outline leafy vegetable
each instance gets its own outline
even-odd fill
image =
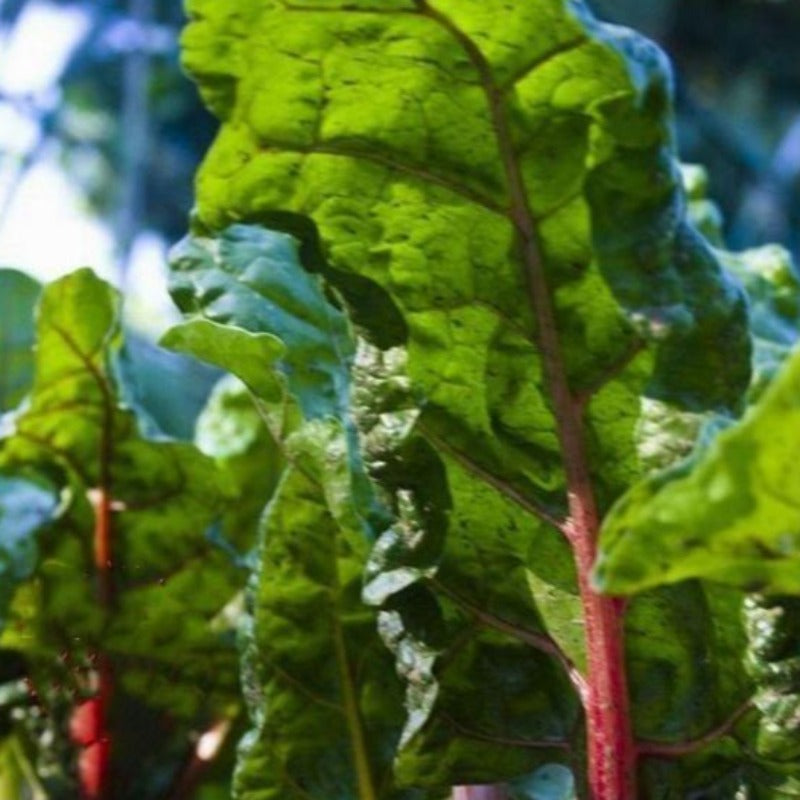
[[[254,727],[241,744],[234,794],[241,798],[357,797],[361,800],[406,796],[394,790],[390,767],[400,722],[400,689],[375,628],[375,617],[360,599],[362,571],[374,536],[372,523],[377,511],[362,469],[348,405],[353,343],[345,317],[326,297],[319,282],[301,268],[295,243],[287,236],[254,228],[233,227],[217,240],[190,239],[179,248],[173,262],[172,295],[191,319],[168,333],[163,344],[230,370],[250,387],[265,422],[288,464],[265,515],[249,601],[252,612],[243,636],[244,682]]]
[[[38,558],[35,538],[41,529],[54,518],[59,498],[52,487],[35,480],[0,475],[0,577],[0,625],[4,620],[9,602],[17,585],[34,575]]]
[[[409,686],[407,722],[395,771],[403,785],[445,786],[507,779],[556,760],[569,765],[583,748],[583,708],[588,712],[589,773],[578,768],[578,790],[600,797],[633,797],[634,737],[671,743],[698,737],[734,716],[750,692],[740,660],[746,645],[737,593],[695,584],[636,597],[623,620],[622,604],[595,594],[587,582],[599,520],[618,497],[652,467],[640,454],[643,396],[670,412],[734,411],[749,381],[750,351],[743,296],[689,221],[669,126],[669,79],[661,53],[634,35],[598,24],[581,3],[408,2],[343,4],[243,3],[233,9],[194,0],[184,59],[225,124],[198,177],[198,233],[231,239],[224,227],[241,220],[289,230],[303,239],[304,263],[341,293],[354,320],[378,347],[401,346],[419,418],[390,461],[367,462],[398,522],[384,533],[371,562],[366,598],[383,605],[382,626]],[[640,762],[643,793],[671,783],[676,791],[697,791],[733,774],[746,758],[735,748],[726,756],[699,757],[678,766]],[[426,519],[424,498],[446,513]],[[625,660],[630,674],[631,712],[626,708]]]
[[[85,269],[52,284],[45,289],[38,311],[36,370],[30,401],[11,419],[12,429],[0,446],[0,466],[8,475],[17,470],[45,476],[65,494],[67,508],[55,519],[52,493],[16,482],[3,498],[3,522],[24,502],[28,513],[13,528],[4,524],[2,545],[27,554],[14,575],[19,582],[0,641],[0,645],[23,656],[34,687],[70,686],[72,704],[54,695],[61,708],[45,711],[45,723],[57,729],[70,723],[79,751],[77,777],[87,797],[101,796],[113,780],[116,797],[158,797],[180,766],[192,727],[230,713],[236,702],[235,651],[225,625],[213,622],[242,580],[227,555],[203,534],[226,506],[226,484],[212,462],[189,444],[144,439],[121,396],[114,363],[120,345],[118,297],[113,290]],[[76,796],[74,780],[66,775],[62,784],[47,787],[54,796]],[[148,735],[123,720],[133,702]],[[34,540],[35,527],[46,517],[51,525]],[[108,764],[108,750],[126,757]],[[52,693],[42,689],[41,703]]]

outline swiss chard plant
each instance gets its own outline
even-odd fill
[[[673,137],[670,69],[661,51],[632,32],[599,23],[581,0],[189,0],[184,62],[222,128],[199,173],[192,233],[173,251],[170,291],[184,318],[162,344],[227,371],[197,425],[196,444],[168,441],[139,413],[126,382],[116,294],[86,270],[46,287],[37,307],[37,356],[14,367],[0,397],[10,407],[31,373],[30,394],[7,418],[0,453],[1,784],[32,797],[168,798],[232,796],[241,800],[601,800],[800,797],[800,485],[795,453],[800,442],[800,282],[788,255],[775,246],[739,254],[726,253],[701,170],[679,166]],[[3,363],[14,364],[20,349],[3,330]]]

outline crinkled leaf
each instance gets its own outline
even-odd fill
[[[388,453],[370,464],[398,520],[377,548],[367,595],[384,604],[382,624],[409,684],[409,716],[396,773],[408,785],[504,779],[565,758],[566,741],[581,749],[580,707],[561,663],[542,642],[554,640],[579,668],[585,656],[572,554],[555,526],[567,506],[565,455],[555,417],[570,400],[552,394],[552,373],[560,373],[583,412],[586,465],[602,513],[646,470],[666,460],[659,452],[650,464],[639,454],[642,394],[662,404],[696,412],[733,409],[748,384],[750,361],[743,295],[721,270],[717,257],[689,223],[671,136],[668,70],[658,49],[627,32],[599,25],[581,2],[444,0],[305,4],[244,2],[229,10],[210,0],[192,0],[184,60],[224,125],[198,180],[198,230],[216,232],[242,220],[288,229],[303,237],[308,263],[339,291],[374,344],[406,348],[408,385],[422,412],[407,443],[400,443],[394,468]],[[750,686],[736,660],[746,647],[737,594],[693,584],[679,590],[661,590],[633,601],[627,626],[637,731],[641,737],[673,741],[695,736],[724,721],[747,696]],[[688,792],[714,782],[741,759],[736,750],[704,770],[678,763],[664,767]],[[431,519],[424,500],[436,493],[449,499],[450,519]]]
[[[33,377],[34,309],[41,287],[34,279],[16,270],[8,269],[0,269],[0,412],[6,411],[16,406],[28,390]]]
[[[23,654],[37,683],[52,687],[70,687],[77,697],[92,695],[93,665],[100,656],[109,660],[115,676],[114,712],[121,720],[131,712],[130,697],[138,704],[138,721],[113,729],[119,797],[146,797],[163,789],[187,753],[191,726],[214,714],[227,714],[236,697],[236,656],[231,627],[216,619],[244,579],[227,555],[206,534],[227,505],[224,475],[191,444],[143,438],[133,413],[121,401],[115,361],[121,343],[118,294],[86,269],[56,281],[44,290],[38,312],[35,380],[29,402],[10,420],[11,426],[0,446],[0,464],[7,474],[20,470],[45,474],[64,491],[69,503],[62,516],[39,537],[35,575],[17,589],[0,643]],[[110,501],[110,564],[98,564],[96,510],[103,496]],[[105,565],[110,571],[111,594],[100,590]],[[158,755],[167,758],[159,771],[148,766]]]
[[[370,546],[357,511],[352,505],[351,477],[344,452],[345,434],[337,423],[311,422],[289,438],[290,464],[265,520],[260,564],[252,593],[253,617],[246,647],[246,687],[253,701],[255,728],[243,742],[236,786],[238,798],[357,798],[361,800],[405,796],[393,790],[389,768],[397,739],[401,696],[389,656],[376,634],[374,612],[361,603],[362,571]]]
[[[727,777],[715,787],[718,792],[750,791],[757,797],[798,797],[796,725],[800,686],[796,680],[800,638],[797,598],[773,596],[768,598],[753,596],[746,599],[743,612],[747,623],[747,670],[756,687],[752,702],[760,713],[757,728],[748,728],[749,751],[755,757],[740,766],[739,777]],[[718,251],[726,268],[741,281],[748,295],[753,343],[753,376],[747,400],[757,403],[797,342],[800,325],[799,284],[790,255],[779,247],[770,246],[735,254]],[[707,510],[713,491],[726,481],[727,467],[743,457],[741,450],[723,445],[720,451],[705,452],[721,429],[730,425],[730,420],[708,419],[695,459],[665,475],[652,478],[643,486],[637,487],[619,504],[622,509],[653,492],[652,504],[664,513],[659,487],[697,467],[706,471],[704,478],[705,491],[691,499],[685,484],[673,498],[684,507],[686,530],[678,520],[654,557],[672,560],[672,554],[663,551],[691,532],[701,532],[700,539],[710,532],[709,548],[720,532],[706,530],[700,517]],[[696,168],[689,172],[693,216],[702,216],[710,227],[717,227],[718,213],[705,197],[705,175]],[[659,528],[649,523],[644,517],[655,509],[647,506],[647,512],[635,512],[639,532],[647,536]],[[741,557],[747,544],[730,542],[722,546],[728,557],[734,557],[734,548]],[[613,541],[616,511],[607,520],[607,531],[602,546]],[[736,572],[721,564],[719,575],[736,582]],[[764,552],[750,553],[753,560],[770,560]],[[707,570],[715,557],[708,553]],[[611,576],[616,579],[612,555]],[[760,588],[754,582],[745,588]],[[761,549],[754,540],[749,546]],[[732,430],[724,436],[738,436]],[[740,478],[743,486],[750,479]],[[763,531],[771,522],[758,529]]]
[[[306,214],[317,224],[333,270],[370,278],[391,291],[413,327],[453,326],[473,298],[487,305],[472,309],[468,336],[482,353],[516,325],[522,344],[531,326],[531,313],[513,237],[523,201],[530,207],[566,324],[590,292],[595,303],[594,340],[581,356],[569,341],[577,387],[589,387],[626,353],[635,335],[625,316],[642,335],[662,341],[652,390],[703,406],[735,401],[747,372],[746,360],[724,363],[744,337],[740,300],[732,289],[723,290],[712,254],[686,223],[677,170],[670,162],[668,77],[661,53],[632,34],[595,23],[581,3],[505,4],[397,1],[377,13],[372,5],[331,3],[317,10],[278,3],[246,3],[229,12],[206,0],[196,0],[189,6],[196,19],[185,34],[185,62],[207,89],[206,76],[226,76],[235,89],[235,104],[198,178],[200,223],[216,229],[238,219],[278,221],[279,211]],[[511,190],[511,172],[519,172],[524,199]],[[572,335],[582,343],[591,331],[588,319]],[[714,340],[723,348],[687,347]]]
[[[249,595],[251,615],[243,635],[244,685],[254,726],[241,745],[234,792],[239,798],[357,798],[365,800],[411,795],[395,791],[390,767],[401,723],[401,693],[390,658],[377,635],[374,612],[361,602],[362,573],[373,538],[369,519],[377,510],[365,476],[349,411],[350,369],[354,348],[346,317],[326,298],[319,279],[303,271],[295,240],[283,234],[239,226],[229,229],[218,240],[194,239],[183,243],[173,260],[172,291],[177,303],[193,318],[169,332],[164,343],[228,369],[247,384],[267,425],[286,457],[287,467],[264,517],[256,570]]]
[[[750,305],[753,375],[747,399],[753,404],[742,422],[715,439],[721,421],[712,422],[695,457],[672,472],[657,475],[632,489],[606,519],[597,580],[610,591],[629,591],[694,576],[710,577],[751,590],[797,591],[798,581],[790,575],[799,553],[791,542],[791,530],[798,525],[791,495],[791,470],[792,430],[799,427],[792,409],[796,390],[799,355],[790,356],[800,337],[800,284],[790,255],[780,247],[770,246],[734,254],[719,251],[726,268],[743,283]],[[632,575],[643,565],[648,577],[642,582]],[[785,572],[789,581],[778,576]]]
[[[172,252],[171,293],[177,305],[187,314],[200,311],[206,319],[252,331],[254,336],[241,341],[234,331],[202,336],[202,326],[210,324],[202,319],[195,320],[192,327],[179,327],[169,337],[190,335],[189,331],[200,330],[199,338],[205,341],[204,359],[221,366],[231,353],[225,352],[238,341],[245,349],[237,355],[237,374],[258,396],[273,392],[261,381],[276,381],[268,364],[277,359],[279,371],[306,418],[346,415],[349,382],[347,365],[353,354],[353,346],[345,316],[322,296],[319,280],[297,267],[297,244],[291,236],[271,234],[248,226],[234,226],[216,241],[188,238]],[[208,352],[209,348],[219,348],[219,353]],[[182,349],[189,350],[189,342]]]
[[[746,609],[751,643],[748,664],[751,673],[759,688],[754,702],[762,713],[757,746],[759,753],[767,758],[796,765],[800,759],[800,598],[756,598],[748,599]]]
[[[374,390],[373,380],[361,379],[371,390],[357,396],[369,405],[360,414],[367,420],[366,455],[373,475],[385,488],[394,485],[400,522],[381,538],[368,567],[367,600],[385,603],[382,629],[409,684],[409,716],[397,769],[400,780],[446,780],[448,776],[475,783],[525,773],[556,761],[574,766],[564,748],[580,746],[581,711],[561,663],[547,656],[549,636],[582,669],[584,662],[580,607],[567,556],[559,552],[562,542],[540,533],[532,542],[523,535],[530,523],[526,514],[510,501],[498,498],[473,476],[445,458],[446,478],[432,450],[419,439],[397,446],[397,421],[379,399],[401,408],[408,404],[397,400],[398,373],[382,364],[360,365],[394,388],[387,394]],[[636,729],[640,739],[671,743],[700,736],[728,719],[748,698],[752,689],[741,665],[747,645],[741,619],[741,594],[695,582],[633,598],[627,616],[628,664]],[[741,753],[734,748],[703,772],[704,757],[687,766],[684,760],[671,760],[655,781],[678,781],[686,792],[710,782],[740,763]],[[523,594],[516,579],[529,589]],[[652,775],[644,770],[645,786]]]

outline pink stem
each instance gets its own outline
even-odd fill
[[[536,325],[538,348],[565,466],[570,515],[568,533],[576,565],[585,621],[587,652],[587,687],[584,702],[587,724],[589,787],[592,800],[636,800],[636,753],[630,720],[623,634],[623,606],[615,599],[598,595],[592,589],[589,578],[596,554],[599,519],[589,468],[589,460],[584,440],[583,412],[588,398],[576,399],[571,389],[562,353],[556,316],[556,304],[550,288],[540,245],[537,220],[530,205],[528,179],[524,172],[512,123],[507,94],[497,82],[495,70],[477,44],[444,13],[424,0],[415,0],[418,10],[451,34],[460,45],[478,73],[488,106],[499,154],[502,160],[509,190],[509,215],[517,231],[523,272]],[[481,795],[456,795],[453,800],[477,800]]]
[[[594,545],[585,534],[575,536],[574,547],[583,612],[587,647],[587,693],[584,699],[587,733],[589,795],[594,800],[633,800],[636,796],[636,774],[637,750],[633,739],[625,662],[624,635],[624,606],[615,599],[596,594],[588,582],[595,554]]]

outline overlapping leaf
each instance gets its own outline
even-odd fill
[[[43,474],[64,493],[66,507],[61,516],[34,540],[33,525],[15,526],[16,546],[26,548],[25,580],[14,595],[0,645],[23,654],[34,682],[65,696],[65,710],[94,692],[92,673],[98,658],[108,659],[115,676],[114,719],[130,714],[130,698],[136,698],[140,716],[125,727],[111,722],[117,759],[115,797],[147,797],[164,788],[190,748],[191,726],[227,713],[236,702],[236,656],[231,630],[215,619],[243,581],[242,574],[206,534],[227,503],[224,475],[191,444],[143,439],[133,413],[124,406],[114,364],[121,342],[117,293],[86,269],[48,285],[38,309],[36,373],[29,402],[10,421],[11,426],[0,446],[0,464],[6,474]],[[103,497],[111,503],[109,562],[99,564],[98,520]],[[2,498],[4,519],[26,498],[18,495]],[[102,589],[103,573],[110,575],[111,589]],[[147,767],[161,757],[160,771]],[[43,496],[48,511],[53,503]]]
[[[792,452],[792,425],[785,424],[796,401],[791,375],[797,372],[797,354],[791,355],[800,334],[799,282],[790,255],[779,247],[769,246],[737,254],[721,253],[726,267],[741,280],[748,293],[753,341],[753,379],[747,397],[752,406],[742,422],[713,439],[720,421],[712,422],[695,456],[670,474],[656,476],[631,491],[607,519],[598,579],[615,590],[626,590],[629,577],[644,565],[650,583],[675,580],[675,572],[706,576],[752,590],[797,591],[797,551],[793,548],[777,553],[775,548],[785,532],[796,526],[794,505],[786,493],[793,484],[781,470],[776,477],[773,467],[781,452]],[[800,637],[797,597],[772,594],[768,597],[750,596],[742,609],[748,631],[747,670],[757,687],[752,702],[762,715],[749,745],[763,762],[751,771],[749,787],[769,796],[798,796],[797,713],[800,688],[796,679]],[[723,517],[706,526],[712,512],[720,510],[719,495],[728,486],[737,504],[725,503]],[[698,186],[694,201],[702,204],[707,216],[715,216]],[[785,401],[780,411],[776,411],[775,394]],[[787,475],[792,457],[784,455]],[[647,564],[648,549],[655,559]]]
[[[295,241],[286,235],[240,226],[229,229],[218,240],[192,239],[179,248],[173,261],[172,293],[190,320],[169,332],[164,343],[229,370],[250,387],[265,422],[288,464],[266,512],[249,599],[251,614],[243,638],[244,682],[254,727],[242,743],[235,790],[239,798],[358,798],[362,800],[406,796],[395,789],[390,767],[401,724],[401,692],[389,657],[376,633],[374,613],[361,602],[362,573],[374,536],[371,523],[379,512],[364,473],[349,409],[350,367],[355,352],[347,320],[325,295],[319,280],[302,270]]]
[[[566,748],[580,749],[580,711],[564,667],[585,660],[572,554],[555,526],[567,508],[565,458],[556,418],[571,401],[582,411],[587,466],[601,513],[651,465],[641,452],[642,394],[655,404],[696,412],[734,408],[748,383],[750,350],[742,295],[722,272],[716,256],[689,223],[670,131],[669,75],[660,52],[631,33],[599,25],[581,2],[442,0],[343,3],[243,2],[233,11],[209,0],[189,4],[194,19],[185,36],[185,60],[224,126],[198,177],[198,228],[213,233],[241,220],[290,229],[304,236],[307,258],[344,295],[358,323],[380,347],[404,346],[411,393],[424,404],[414,432],[426,442],[411,449],[408,473],[383,477],[408,535],[394,527],[377,553],[382,560],[371,580],[409,683],[410,719],[396,773],[407,784],[485,781],[522,773],[550,760],[569,761]],[[699,734],[726,719],[750,692],[738,662],[746,643],[739,619],[740,594],[696,585],[647,594],[630,605],[627,646],[638,735],[672,742]],[[664,766],[686,792],[711,784],[737,764],[736,756]],[[443,482],[452,509],[448,521],[426,521],[416,498]],[[566,383],[571,399],[553,393],[554,373]],[[553,657],[555,642],[567,658]]]
[[[460,481],[448,460],[446,480],[429,444],[424,447],[417,437],[397,448],[399,421],[389,409],[407,406],[397,398],[398,372],[373,364],[359,399],[368,406],[359,412],[368,418],[367,460],[377,481],[396,492],[400,523],[382,537],[368,567],[367,600],[386,603],[383,619],[384,636],[398,653],[399,666],[408,680],[408,723],[397,769],[401,780],[419,780],[421,775],[481,782],[540,768],[551,771],[556,760],[580,771],[574,753],[580,746],[581,716],[567,672],[584,667],[580,607],[560,541],[539,535],[529,556],[516,542],[526,516],[473,479]],[[698,583],[689,583],[633,598],[627,616],[628,660],[636,731],[641,740],[672,743],[698,738],[735,717],[752,692],[742,665],[748,643],[741,622],[742,594]],[[738,771],[747,761],[738,748],[725,741],[720,752],[704,746],[694,758],[641,759],[643,786],[668,785],[685,794]],[[530,591],[524,595],[512,580],[518,570]],[[562,654],[553,658],[553,642],[561,646]],[[753,735],[746,719],[742,736]],[[481,585],[488,572],[495,583]]]
[[[794,774],[798,777],[796,765],[800,757],[800,676],[797,671],[800,664],[800,598],[767,597],[749,599],[747,606],[749,632],[751,641],[749,669],[760,687],[754,701],[763,714],[757,744],[759,752],[767,758],[795,766]]]
[[[675,480],[662,479],[645,483],[626,496],[607,521],[603,558],[597,570],[597,580],[611,591],[632,592],[649,586],[702,576],[756,591],[800,593],[800,494],[798,490],[796,454],[800,436],[800,353],[795,354],[762,398],[739,425],[722,432],[686,475]]]
[[[743,282],[749,298],[753,341],[753,379],[747,399],[753,404],[741,422],[725,431],[676,472],[656,476],[629,491],[606,521],[597,581],[610,591],[629,592],[690,577],[708,577],[750,590],[797,593],[800,589],[797,567],[800,562],[800,496],[793,496],[793,453],[800,442],[800,419],[797,408],[800,355],[793,351],[800,336],[800,283],[788,252],[773,246],[736,254],[723,254],[725,266]]]

